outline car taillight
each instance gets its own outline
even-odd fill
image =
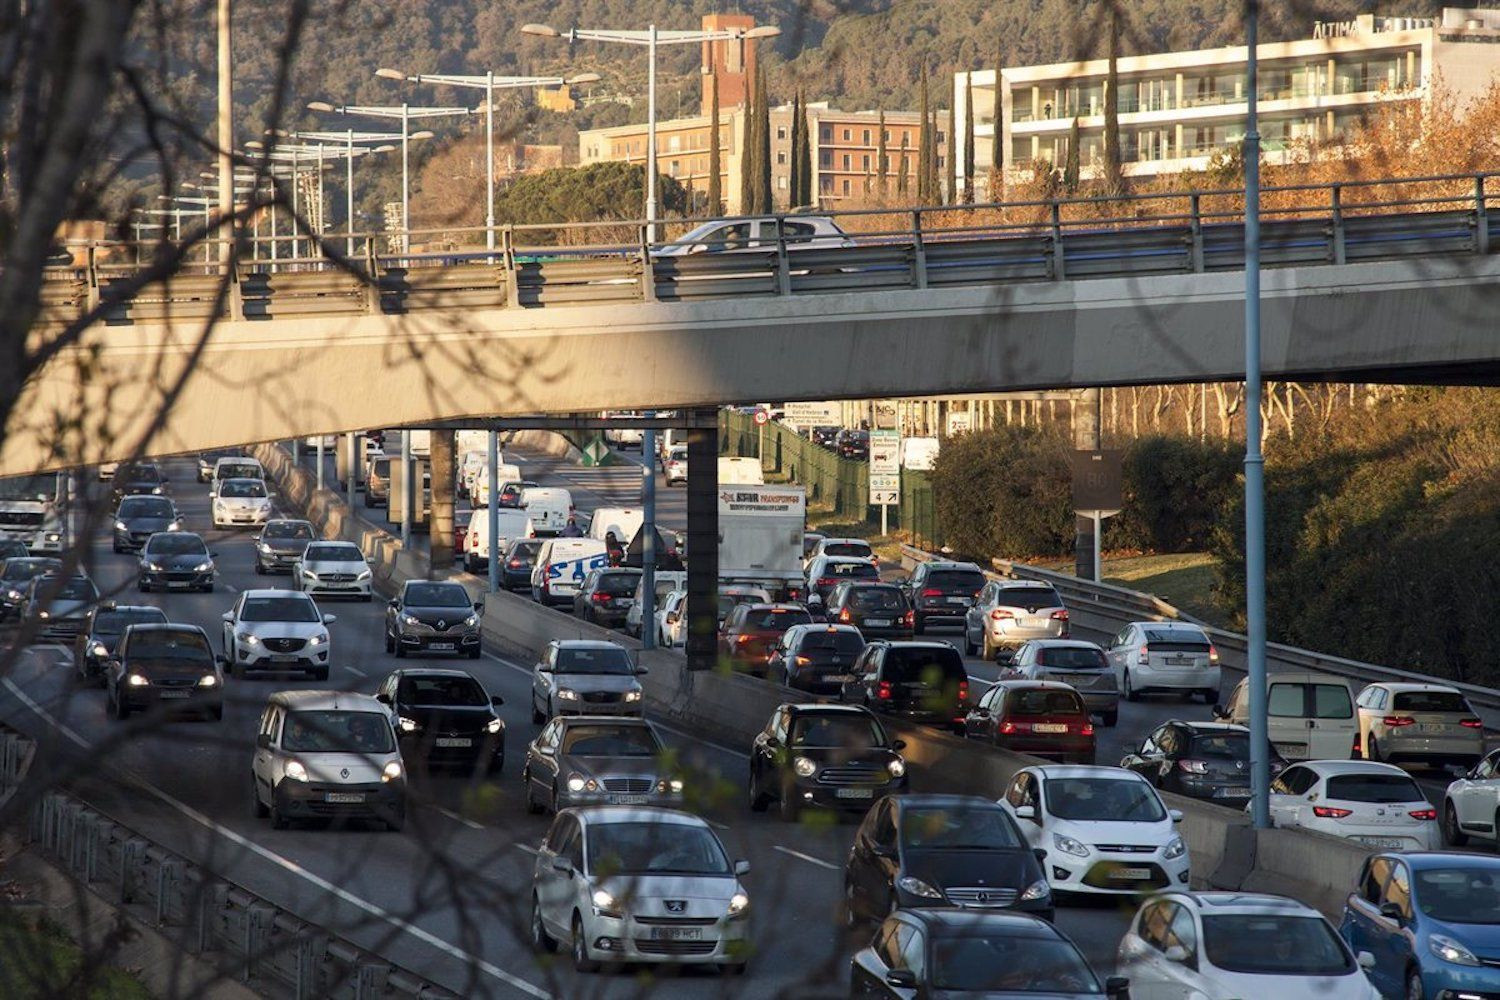
[[[1015,618],[1014,613],[1005,609],[995,608],[990,613],[991,619],[997,621]]]
[[[818,579],[816,586],[823,587],[833,587],[837,582],[837,577],[822,577]]]
[[[1410,717],[1400,716],[1384,716],[1382,720],[1383,725],[1392,728],[1398,728],[1414,724],[1414,719]]]
[[[1482,720],[1475,718],[1466,718],[1460,720],[1460,725],[1467,728],[1478,729],[1483,728]]]
[[[931,587],[923,589],[921,593],[921,597],[941,597],[943,593],[940,589]]]
[[[1005,721],[1000,726],[998,732],[1003,735],[1014,735],[1020,728],[1017,723],[1010,721]],[[1029,724],[1022,724],[1028,731],[1030,727]]]
[[[737,637],[736,641],[740,644],[745,644],[749,642],[753,639],[753,636],[748,634],[742,634]]]
[[[1079,730],[1080,735],[1091,737],[1095,735],[1095,728],[1091,722],[1084,722]]]
[[[1065,621],[1069,620],[1069,612],[1065,609],[1060,609],[1053,612],[1051,618],[1055,620]]]
[[[1206,761],[1195,759],[1180,759],[1177,763],[1179,769],[1185,773],[1194,774],[1206,774],[1208,769]]]
[[[597,592],[592,596],[592,600],[596,603],[604,604],[608,603],[612,600],[612,596],[606,593],[601,592]]]
[[[794,657],[794,662],[799,666],[806,666],[811,664],[812,662],[811,658],[803,655],[798,655]]]
[[[878,700],[890,700],[892,697],[892,683],[888,681],[878,681],[877,686],[876,695]]]
[[[969,689],[968,680],[958,682],[958,700],[960,703],[968,701]]]
[[[787,591],[788,600],[795,602],[800,600],[802,596],[801,588],[790,587]]]
[[[840,610],[838,618],[841,623],[850,623],[852,620],[852,616],[850,611],[847,607]]]
[[[1149,645],[1143,645],[1139,647],[1137,663],[1141,665],[1147,665],[1149,662]]]
[[[1409,811],[1409,815],[1414,819],[1426,821],[1435,821],[1437,818],[1437,812],[1435,808],[1428,808]]]
[[[1220,659],[1216,646],[1210,644],[1209,651],[1209,660],[1211,664],[1218,664]]]
[[[1315,815],[1320,818],[1343,818],[1352,814],[1352,810],[1343,808],[1323,806],[1315,806],[1313,810]]]
[[[914,617],[914,610],[908,610],[903,617],[904,623],[909,627],[914,627],[915,618]]]
[[[512,559],[508,561],[507,565],[512,568],[520,568],[523,566],[523,562],[518,559]]]

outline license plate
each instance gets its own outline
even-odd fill
[[[435,746],[442,748],[449,748],[468,747],[472,746],[473,741],[469,738],[451,737],[440,737],[435,740]]]
[[[1066,733],[1068,729],[1067,725],[1063,724],[1055,724],[1039,723],[1032,726],[1033,733],[1052,734]]]
[[[172,588],[185,588],[193,585],[188,581],[168,581],[167,585],[169,589]]]
[[[631,607],[634,603],[633,599],[620,599],[616,598],[614,602],[618,607],[627,608]]]
[[[1193,659],[1187,656],[1178,655],[1176,656],[1169,656],[1165,658],[1165,662],[1170,665],[1177,666],[1187,666],[1193,663]]]
[[[325,795],[325,802],[349,804],[356,803],[363,803],[365,799],[364,793],[352,792],[327,792]]]
[[[1151,878],[1151,870],[1147,868],[1143,868],[1127,867],[1128,868],[1118,868],[1114,870],[1111,877],[1116,879],[1127,880],[1146,880]]]
[[[646,795],[617,794],[612,794],[607,797],[609,802],[613,804],[628,805],[643,805],[647,803],[648,799]]]
[[[843,799],[871,799],[874,795],[874,790],[869,788],[838,788],[835,793],[836,798]]]
[[[694,927],[650,927],[650,938],[661,940],[702,940],[702,928]]]
[[[186,699],[190,696],[191,692],[186,690],[164,690],[160,692],[159,697],[163,699]]]
[[[845,683],[853,680],[853,675],[843,674],[836,674],[832,675],[826,675],[825,680],[831,683]]]
[[[1424,734],[1445,734],[1449,732],[1449,727],[1445,724],[1438,723],[1436,724],[1418,724],[1417,731]]]
[[[1384,848],[1400,848],[1404,846],[1405,842],[1399,838],[1391,838],[1362,836],[1357,838],[1359,842],[1368,846]]]
[[[436,651],[451,651],[455,649],[455,644],[450,642],[435,642],[429,644],[428,649]]]
[[[883,619],[871,618],[865,620],[864,624],[871,627],[885,627],[889,626],[891,622],[890,619]]]
[[[1250,789],[1246,788],[1221,788],[1215,790],[1214,797],[1219,798],[1248,798],[1250,794]]]
[[[1021,620],[1024,626],[1028,628],[1042,628],[1046,627],[1048,623],[1048,619],[1043,617],[1028,617]]]
[[[271,657],[272,662],[283,663],[295,662],[300,658],[293,654],[276,654]]]
[[[1305,759],[1308,753],[1306,744],[1282,743],[1272,743],[1276,750],[1284,757],[1288,759]]]
[[[968,605],[968,599],[961,597],[950,597],[946,599],[948,604],[953,605]]]

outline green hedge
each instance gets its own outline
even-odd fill
[[[1131,549],[1159,553],[1200,551],[1206,548],[1225,503],[1238,488],[1243,447],[1233,442],[1199,440],[1183,437],[1155,435],[1138,439],[1125,449],[1122,465],[1122,490],[1124,502],[1121,513],[1106,524],[1105,543],[1110,549]]]
[[[946,438],[931,475],[938,525],[954,553],[986,563],[991,557],[1011,558],[1062,555],[1072,550],[1074,531],[1071,497],[1069,445],[1065,437],[1056,431],[1030,428],[1003,427]]]

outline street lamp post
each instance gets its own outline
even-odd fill
[[[372,153],[388,153],[398,148],[387,141],[401,139],[401,133],[356,131],[351,128],[343,131],[314,131],[276,132],[279,137],[305,141],[304,150],[315,150],[320,160],[333,143],[338,143],[346,162],[346,254],[352,256],[354,252],[354,159]],[[430,138],[431,132],[414,133],[413,138]],[[288,147],[276,147],[275,154],[283,154]],[[366,143],[382,143],[371,147]],[[250,143],[259,147],[261,143]]]

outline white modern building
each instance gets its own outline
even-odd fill
[[[1299,140],[1318,141],[1334,137],[1380,102],[1427,100],[1438,80],[1461,101],[1484,92],[1500,68],[1500,9],[1445,8],[1437,18],[1360,16],[1348,21],[1318,23],[1313,38],[1259,45],[1260,129],[1265,156],[1273,163]],[[1118,107],[1122,158],[1127,176],[1204,169],[1213,154],[1241,142],[1244,130],[1246,46],[1120,57]],[[1074,119],[1080,127],[1080,162],[1085,178],[1102,168],[1107,58],[1002,69],[998,86],[994,69],[954,74],[954,101],[959,113],[955,145],[965,140],[965,87],[973,80],[975,190],[987,192],[998,129],[1004,176],[1020,180],[1041,167],[1063,167]]]

